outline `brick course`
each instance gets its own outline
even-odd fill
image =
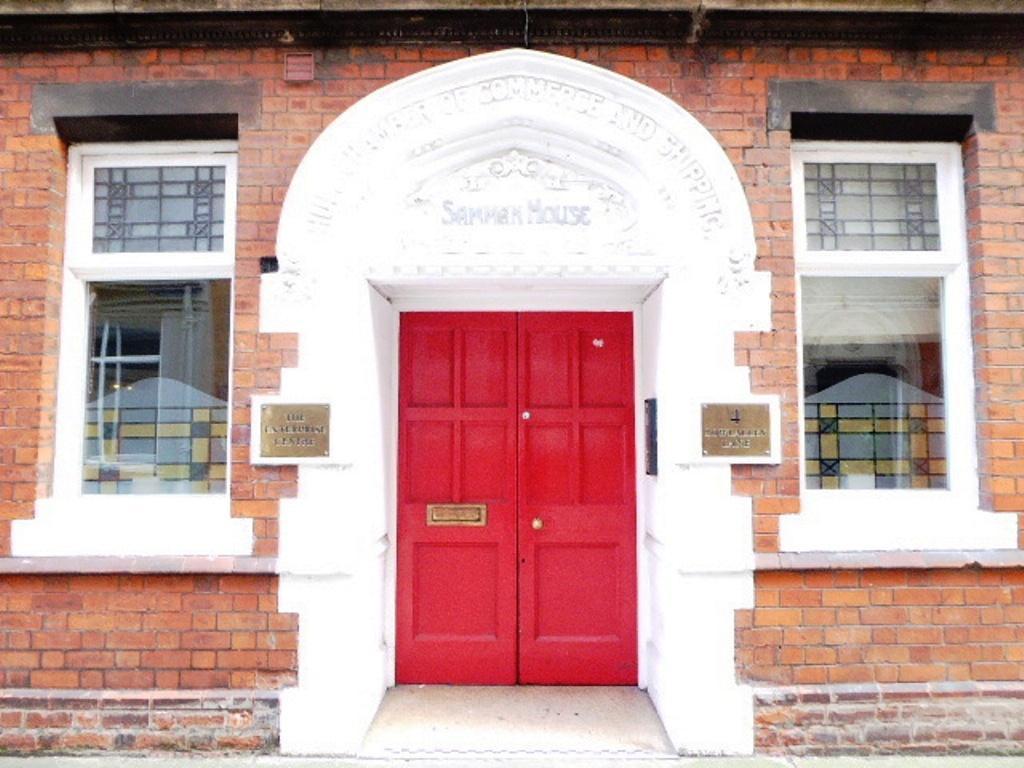
[[[241,691],[199,691],[176,695],[166,692],[114,691],[104,693],[72,691],[45,692],[17,690],[0,692],[0,753],[110,751],[234,751],[265,752],[275,750],[279,741],[279,707],[276,693]]]
[[[755,690],[755,741],[758,752],[781,754],[913,754],[956,755],[973,754],[1018,755],[1024,752],[1024,688],[1019,685],[958,683],[923,685],[863,685],[787,687]]]
[[[277,612],[277,578],[269,576],[187,575],[48,575],[0,577],[0,688],[63,689],[273,689],[294,684],[297,666],[297,616]]]
[[[950,570],[781,571],[756,573],[756,602],[754,610],[737,612],[736,651],[738,679],[755,686],[755,738],[758,751],[803,754],[975,753],[1024,754],[1024,664],[1024,569],[964,569]]]
[[[947,681],[1024,681],[1024,577],[1024,569],[961,569],[908,571],[802,571],[759,573],[755,575],[756,601],[754,610],[737,612],[737,669],[741,680],[757,684],[810,685],[860,683],[917,683]]]

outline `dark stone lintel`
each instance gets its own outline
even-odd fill
[[[980,84],[829,81],[812,80],[800,81],[776,80],[769,85],[768,129],[791,130],[795,139],[811,139],[951,141],[961,141],[972,127],[983,131],[994,130],[996,120],[995,90],[992,84]]]
[[[182,81],[178,82],[39,84],[33,90],[32,129],[42,134],[55,131],[68,142],[134,140],[236,139],[239,129],[259,125],[261,94],[258,82],[231,83]]]

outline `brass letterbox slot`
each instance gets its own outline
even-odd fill
[[[481,504],[428,504],[427,509],[427,526],[487,526],[487,505]]]

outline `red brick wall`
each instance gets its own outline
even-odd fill
[[[66,155],[60,141],[54,136],[29,135],[29,124],[31,87],[15,78],[11,70],[0,70],[0,405],[0,530],[0,555],[9,552],[10,520],[32,516],[34,498],[48,493],[52,474],[56,382],[57,320],[59,316],[66,171]]]
[[[1024,681],[1024,569],[958,570],[926,570],[763,572],[756,574],[756,608],[738,612],[736,634],[738,678],[753,684],[809,685],[861,683],[928,683],[958,681]]]
[[[0,387],[17,399],[0,417],[0,555],[8,550],[8,520],[32,515],[34,499],[49,483],[63,209],[63,149],[54,137],[32,135],[29,120],[33,84],[175,80],[258,81],[263,94],[259,124],[241,130],[240,149],[232,467],[234,514],[255,518],[255,554],[276,553],[277,499],[295,493],[295,469],[248,465],[249,394],[277,390],[281,367],[296,363],[297,339],[258,334],[259,257],[273,255],[277,220],[289,179],[308,146],[330,121],[365,94],[395,79],[443,62],[481,51],[471,47],[375,46],[317,51],[317,80],[305,84],[283,81],[283,49],[200,49],[8,54],[0,63],[0,170],[4,198],[0,261]],[[998,128],[966,144],[980,419],[983,497],[988,508],[1024,514],[1024,418],[1020,367],[1022,278],[1019,265],[1021,155],[1024,115],[1021,55],[999,51],[889,51],[876,49],[785,47],[564,46],[553,51],[610,68],[652,86],[684,106],[717,137],[735,164],[752,207],[758,241],[758,268],[772,271],[773,331],[737,336],[736,361],[750,367],[755,390],[782,394],[785,462],[779,467],[736,468],[735,491],[754,496],[756,550],[778,549],[778,516],[799,511],[799,434],[788,132],[766,130],[767,88],[772,78],[995,84],[998,101]]]
[[[1024,82],[997,84],[1000,111],[999,132],[974,135],[965,145],[965,166],[968,215],[968,237],[971,261],[974,350],[980,397],[977,407],[981,485],[984,508],[1017,513],[1021,540],[1024,545],[1024,260],[1024,194],[1024,165],[1019,161],[1024,152]]]
[[[273,689],[294,684],[297,667],[297,616],[277,612],[277,578],[268,576],[182,575],[51,575],[43,576],[0,576],[0,688],[65,689]]]

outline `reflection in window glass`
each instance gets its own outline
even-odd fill
[[[808,250],[840,251],[853,250],[932,251],[940,248],[936,184],[936,168],[934,164],[838,163],[808,163],[804,165],[807,242]]]
[[[94,172],[93,252],[215,252],[223,250],[226,169],[222,166],[168,166],[158,167],[97,168]]]
[[[198,280],[183,282],[93,283],[90,287],[90,354],[88,368],[83,480],[84,493],[223,493],[226,486],[230,280]]]
[[[806,480],[808,488],[946,488],[946,458],[939,278],[806,277],[802,281],[802,315]]]

